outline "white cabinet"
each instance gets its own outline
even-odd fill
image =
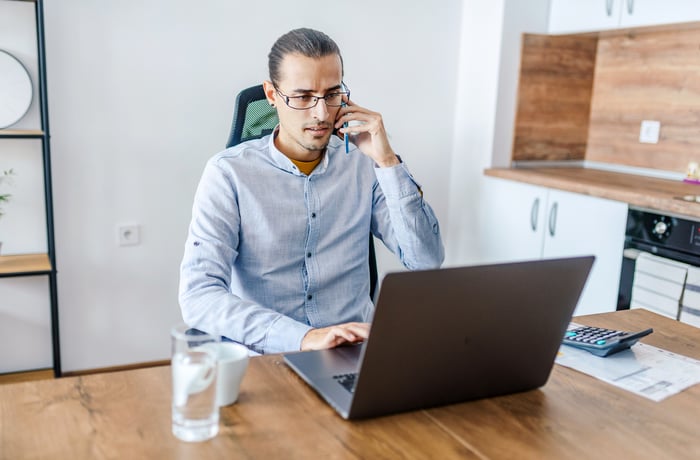
[[[543,224],[546,210],[547,189],[527,184],[507,180],[485,177],[482,192],[483,200],[477,225],[478,235],[479,260],[486,263],[534,259],[541,258],[544,238]]]
[[[694,21],[700,20],[700,3],[696,0],[667,0],[663,1],[655,0],[552,0],[550,5],[549,28],[549,33],[569,33],[666,24]]]
[[[624,0],[552,0],[550,4],[549,27],[549,33],[560,33],[583,32],[618,28]]]
[[[596,260],[576,310],[577,315],[611,311],[616,309],[628,204],[619,202],[501,179],[488,177],[484,180],[486,201],[483,205],[479,223],[480,259],[484,262],[497,262],[545,258],[553,258],[594,254]]]
[[[662,1],[654,0],[624,0],[620,22],[620,27],[633,27],[696,21],[700,21],[700,2],[697,0],[666,0]]]

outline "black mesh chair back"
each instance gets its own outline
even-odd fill
[[[262,85],[258,85],[248,88],[240,92],[236,99],[236,103],[231,130],[226,147],[228,148],[249,140],[260,138],[272,132],[278,122],[276,110],[267,102]]]
[[[228,148],[249,140],[261,138],[273,131],[278,122],[276,110],[267,101],[262,84],[243,89],[237,96],[230,134],[226,146]],[[378,280],[376,257],[373,238],[370,233],[369,240],[370,296],[374,302]]]

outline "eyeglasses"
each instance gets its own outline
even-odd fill
[[[306,110],[315,107],[320,99],[323,99],[327,107],[339,107],[350,98],[350,91],[344,83],[341,84],[344,91],[339,91],[328,94],[324,96],[302,95],[300,96],[288,96],[282,93],[279,89],[275,88],[277,92],[284,100],[287,106],[296,110]]]

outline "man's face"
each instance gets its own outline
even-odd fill
[[[280,123],[280,131],[274,143],[280,151],[291,158],[304,161],[314,160],[324,151],[332,134],[339,107],[328,107],[324,100],[320,99],[314,108],[297,110],[290,107],[285,103],[285,99],[280,93],[290,97],[299,96],[322,96],[342,90],[342,70],[340,58],[336,54],[317,58],[311,58],[296,54],[289,54],[281,61],[280,72],[280,79],[276,90],[269,82],[265,82],[265,89],[268,100],[273,101],[276,105]]]

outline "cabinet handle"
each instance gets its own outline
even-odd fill
[[[606,13],[608,17],[612,16],[612,14],[613,0],[606,0]]]
[[[558,204],[557,202],[554,202],[551,208],[551,209],[549,217],[549,230],[550,236],[554,237],[555,235],[557,214]]]
[[[533,202],[531,209],[531,228],[535,233],[537,229],[537,222],[539,206],[540,199],[536,198]]]
[[[633,15],[634,11],[634,0],[627,0],[627,7],[628,13],[629,15]]]

